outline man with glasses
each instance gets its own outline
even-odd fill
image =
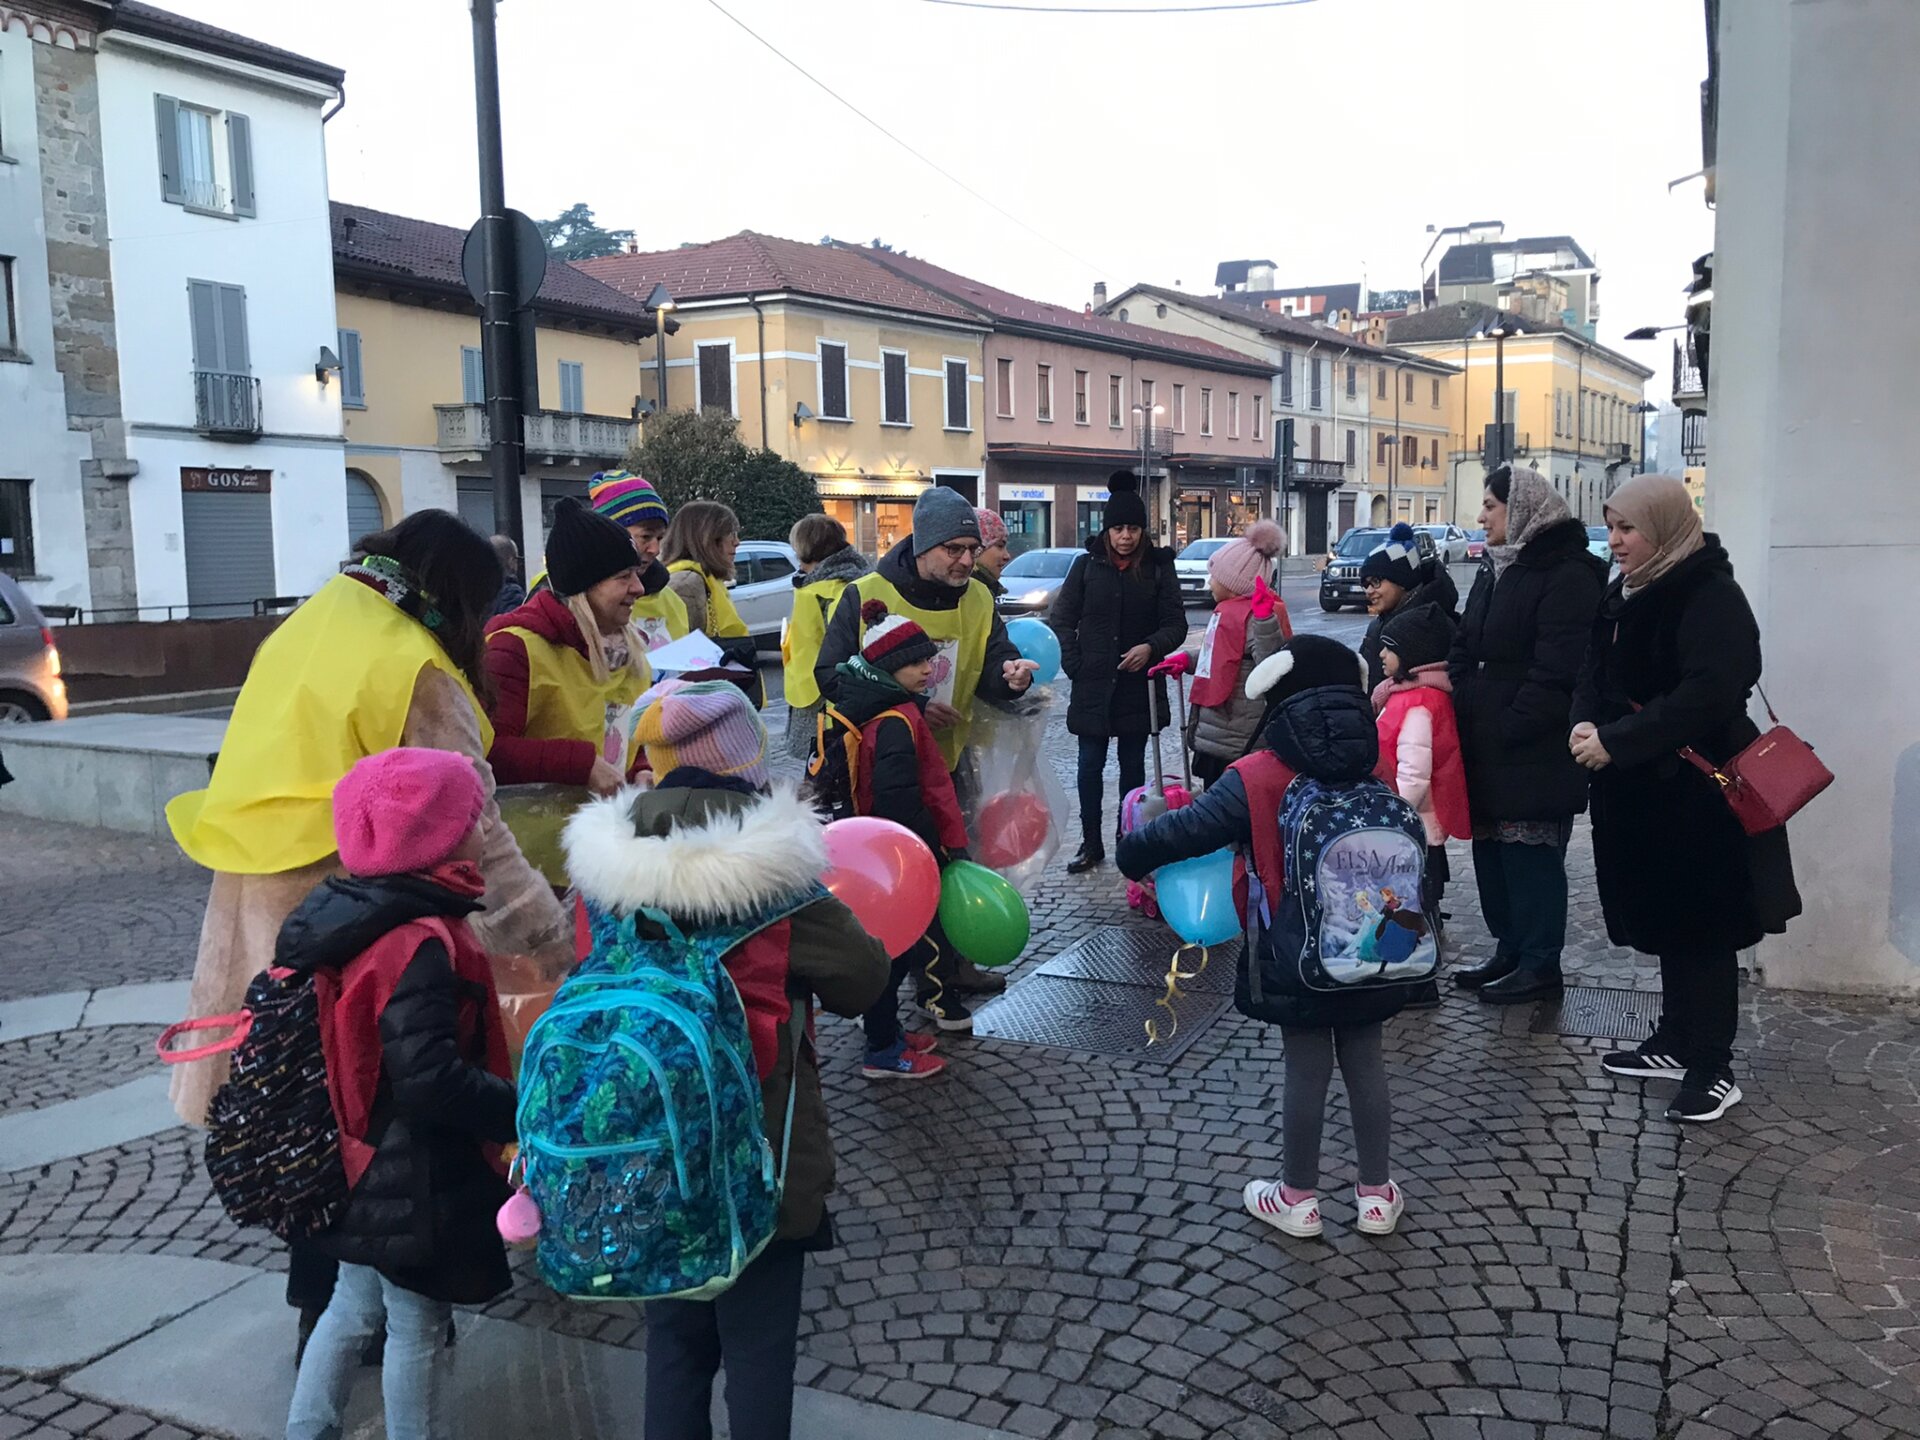
[[[973,577],[976,562],[984,550],[977,511],[960,492],[939,486],[921,492],[913,511],[913,532],[881,557],[874,571],[847,585],[830,620],[816,661],[815,680],[828,701],[837,698],[837,666],[860,651],[865,629],[860,608],[870,599],[882,599],[890,615],[903,615],[917,623],[936,644],[934,679],[925,713],[950,770],[958,766],[970,733],[975,699],[1007,703],[1031,685],[1035,664],[1021,658],[1006,632],[988,588]],[[990,993],[1005,986],[999,978],[977,970],[969,962],[950,975],[940,975],[945,989],[923,999],[922,1006],[944,1029],[971,1028],[965,1008],[955,992]],[[927,1007],[930,997],[940,1014]]]

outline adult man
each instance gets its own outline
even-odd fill
[[[958,766],[970,732],[975,698],[1004,703],[1027,690],[1036,667],[1013,647],[987,587],[974,578],[974,566],[984,550],[979,515],[963,495],[937,486],[924,491],[915,504],[912,532],[881,558],[875,570],[847,585],[829,621],[813,672],[821,694],[831,701],[837,697],[840,678],[835,668],[860,650],[865,630],[860,608],[870,598],[884,601],[890,614],[909,617],[936,643],[935,676],[925,714],[950,768]],[[1004,979],[946,955],[922,991],[919,1007],[947,1028],[962,1028],[968,1016],[959,994],[992,994],[1004,989]]]
[[[488,619],[506,613],[525,603],[527,592],[520,578],[520,553],[517,545],[508,535],[496,534],[491,537],[490,542],[501,563],[504,576],[502,584],[488,611]]]

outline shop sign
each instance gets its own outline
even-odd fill
[[[1077,486],[1076,491],[1076,497],[1078,501],[1104,504],[1110,497],[1110,493],[1106,488],[1089,486]]]
[[[1002,501],[1026,501],[1049,502],[1054,498],[1052,487],[1013,487],[1002,485],[999,490],[999,496]]]
[[[181,485],[183,493],[240,493],[255,494],[270,493],[272,471],[267,469],[201,468],[182,467],[181,472]]]

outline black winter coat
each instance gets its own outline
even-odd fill
[[[1086,555],[1076,558],[1049,608],[1048,623],[1060,639],[1063,671],[1072,682],[1067,718],[1069,732],[1079,737],[1142,736],[1168,723],[1170,715],[1164,679],[1147,675],[1147,666],[1136,672],[1120,672],[1119,661],[1128,650],[1144,642],[1152,648],[1151,666],[1184,645],[1188,630],[1171,549],[1144,544],[1129,571],[1121,572],[1107,556],[1105,531],[1088,540]]]
[[[1724,549],[1709,535],[1707,546],[1631,599],[1616,581],[1596,621],[1573,712],[1574,721],[1594,723],[1612,762],[1592,776],[1592,819],[1598,886],[1611,941],[1656,955],[1748,948],[1801,912],[1785,828],[1748,838],[1712,781],[1675,753],[1687,745],[1717,765],[1758,738],[1746,702],[1762,671],[1759,630]]]
[[[437,940],[417,949],[379,1017],[380,1089],[366,1137],[376,1150],[333,1228],[311,1241],[315,1248],[336,1260],[370,1266],[406,1289],[452,1304],[480,1304],[507,1290],[511,1279],[494,1219],[510,1188],[484,1157],[482,1143],[506,1144],[515,1140],[515,1093],[511,1083],[485,1069],[484,1036],[479,1024],[460,1025],[462,1004],[488,1003],[489,997],[455,975],[447,952]],[[297,970],[341,969],[388,932],[422,916],[465,916],[480,905],[416,876],[327,880],[295,910],[279,934],[274,963]]]
[[[1436,605],[1451,620],[1456,620],[1459,601],[1457,588],[1443,561],[1430,562],[1432,572],[1403,597],[1401,604],[1388,614],[1372,616],[1358,652],[1367,663],[1369,691],[1377,687],[1386,679],[1381,661],[1382,643],[1381,637],[1385,624],[1396,614],[1424,605]]]
[[[1264,732],[1265,744],[1298,774],[1330,782],[1362,780],[1371,774],[1378,757],[1378,731],[1368,697],[1356,688],[1324,687],[1301,691],[1272,708]],[[1251,862],[1254,825],[1277,826],[1279,814],[1252,815],[1244,781],[1231,768],[1191,803],[1120,839],[1116,857],[1120,871],[1136,881],[1167,863],[1204,855],[1231,845]],[[1247,965],[1259,963],[1264,987],[1263,1011],[1284,1027],[1321,1027],[1378,1023],[1398,1013],[1412,996],[1415,985],[1393,985],[1332,992],[1307,987],[1296,959],[1271,952],[1272,933],[1251,930],[1259,950],[1244,955],[1236,983],[1236,1003],[1243,1013],[1251,1013]]]
[[[1482,563],[1455,637],[1449,665],[1473,822],[1564,820],[1587,809],[1588,774],[1568,753],[1572,697],[1605,584],[1605,566],[1588,551],[1585,527],[1570,519],[1543,532],[1523,548],[1497,580],[1491,558]]]
[[[871,790],[871,815],[900,824],[913,831],[938,858],[945,856],[938,822],[924,799],[920,778],[918,751],[911,731],[892,720],[875,732],[872,766],[868,777]],[[895,686],[884,686],[860,674],[844,671],[839,676],[839,696],[835,707],[851,722],[864,730],[870,720],[890,709],[906,710],[917,706],[924,714],[926,699]]]

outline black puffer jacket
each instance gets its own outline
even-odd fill
[[[494,1003],[487,991],[457,977],[444,946],[430,939],[413,954],[379,1017],[380,1089],[366,1137],[376,1150],[337,1223],[311,1243],[336,1260],[371,1266],[408,1290],[454,1304],[480,1304],[507,1289],[510,1277],[494,1217],[509,1188],[483,1155],[482,1143],[509,1144],[515,1137],[515,1092],[510,1082],[486,1070],[481,1005]],[[411,921],[429,916],[465,917],[480,905],[416,875],[376,879],[338,878],[325,881],[289,916],[276,943],[275,964],[303,972],[344,968],[383,936]]]
[[[1052,603],[1047,620],[1060,639],[1063,671],[1072,682],[1067,718],[1069,732],[1077,736],[1142,736],[1170,719],[1164,679],[1148,677],[1146,666],[1135,672],[1119,671],[1119,660],[1130,648],[1145,643],[1152,649],[1151,666],[1183,646],[1188,631],[1171,549],[1144,544],[1125,573],[1111,563],[1103,531],[1087,541],[1087,554],[1076,558]]]
[[[1296,693],[1272,708],[1263,737],[1269,749],[1298,774],[1330,782],[1356,781],[1370,775],[1379,755],[1376,724],[1368,697],[1355,687],[1321,687]],[[1245,785],[1239,773],[1231,768],[1189,806],[1175,810],[1119,841],[1117,865],[1129,878],[1141,879],[1160,866],[1232,846],[1251,859],[1254,825],[1276,826],[1278,814],[1252,815]],[[1259,934],[1262,953],[1256,957],[1266,989],[1260,1008],[1283,1026],[1315,1027],[1376,1023],[1397,1014],[1412,996],[1413,985],[1391,985],[1330,992],[1310,989],[1300,980],[1297,958],[1270,954],[1271,931]],[[1236,1002],[1245,1014],[1251,1009],[1246,960],[1236,981]]]
[[[1396,614],[1427,604],[1438,606],[1450,620],[1456,619],[1459,602],[1458,590],[1444,562],[1437,560],[1430,562],[1429,571],[1415,588],[1408,592],[1393,612],[1372,617],[1359,648],[1360,655],[1367,662],[1369,690],[1376,688],[1386,678],[1381,663],[1382,642],[1381,637],[1385,624]]]
[[[1468,599],[1448,664],[1474,822],[1562,820],[1587,809],[1587,772],[1572,760],[1568,747],[1572,699],[1605,583],[1605,566],[1588,551],[1584,526],[1572,519],[1547,529],[1526,545],[1497,580],[1491,559],[1484,562]]]
[[[1676,755],[1684,745],[1721,764],[1758,737],[1746,703],[1762,671],[1759,630],[1724,549],[1709,535],[1707,546],[1631,599],[1616,582],[1597,618],[1573,711],[1573,721],[1595,723],[1612,762],[1592,776],[1592,818],[1598,886],[1612,942],[1655,955],[1748,948],[1801,912],[1785,828],[1748,838],[1711,780]]]

